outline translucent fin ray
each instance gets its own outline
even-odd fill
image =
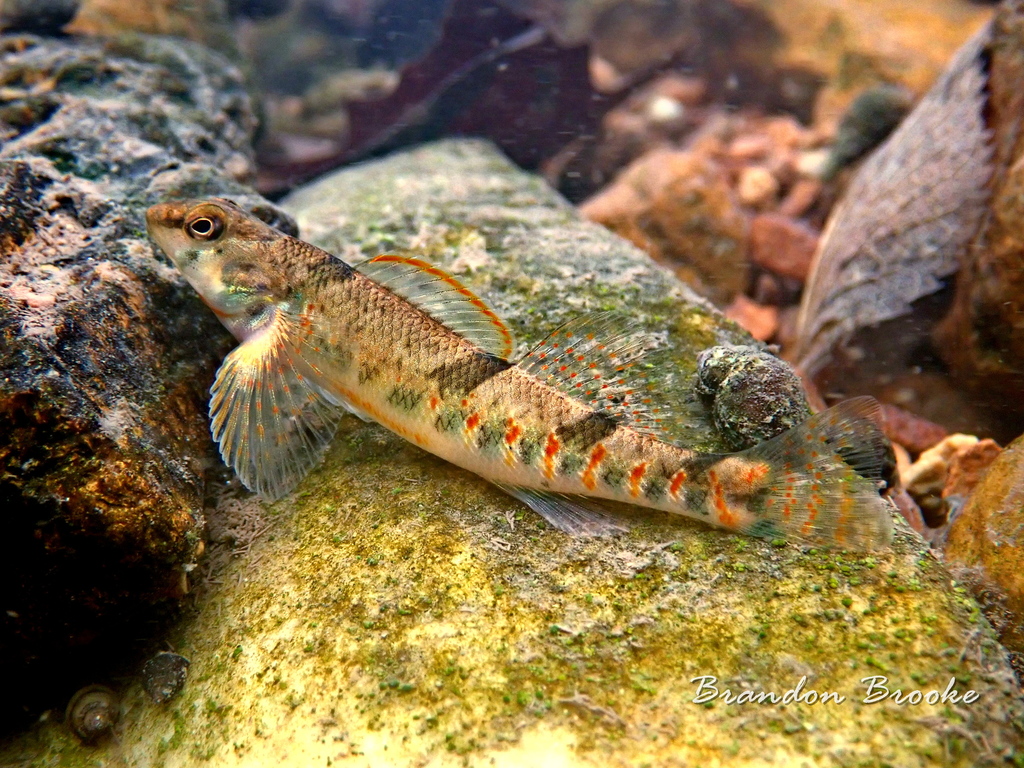
[[[586,497],[564,495],[541,490],[496,483],[497,487],[522,502],[539,514],[555,528],[575,537],[590,537],[611,535],[628,531],[624,522],[601,508],[592,500]]]
[[[518,363],[519,367],[543,381],[605,413],[636,430],[665,439],[662,424],[668,415],[667,410],[657,399],[637,365],[649,340],[638,324],[614,312],[597,312],[581,316],[563,325],[535,347]]]
[[[443,270],[419,259],[390,255],[381,255],[355,266],[359,272],[389,289],[483,350],[507,360],[514,348],[513,336],[501,319],[485,303],[456,278]]]
[[[814,543],[860,550],[872,550],[884,547],[891,540],[891,517],[888,505],[879,494],[890,445],[871,418],[878,405],[872,398],[856,398],[813,416],[801,425],[757,446],[735,455],[738,459],[771,468],[771,478],[748,504],[757,520],[743,529],[745,533],[764,536],[781,536]]]
[[[242,343],[226,357],[219,370],[211,390],[210,411],[213,435],[224,461],[233,468],[246,487],[271,500],[284,496],[321,460],[335,433],[340,415],[333,400],[314,381],[307,366],[297,353],[287,319],[282,314],[266,330]]]

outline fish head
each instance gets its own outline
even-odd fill
[[[150,235],[226,327],[240,340],[244,340],[268,326],[274,320],[276,308],[288,301],[290,294],[287,281],[272,256],[274,243],[287,237],[228,200],[215,198],[202,201],[187,200],[163,203],[152,206],[146,212],[147,229]]]

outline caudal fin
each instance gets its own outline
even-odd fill
[[[737,455],[741,459],[769,469],[766,480],[746,504],[753,519],[745,532],[763,536],[780,536],[824,545],[855,549],[877,549],[886,546],[891,538],[891,520],[888,508],[879,493],[889,467],[891,446],[872,419],[879,409],[874,398],[861,397],[849,400],[813,416],[797,427]]]

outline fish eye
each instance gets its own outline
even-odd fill
[[[221,233],[223,229],[223,224],[220,218],[205,215],[195,218],[186,224],[186,231],[190,237],[194,239],[207,241],[216,239]]]

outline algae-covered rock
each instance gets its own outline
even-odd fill
[[[251,502],[228,501],[222,511],[258,518],[263,534],[204,586],[192,615],[167,640],[193,663],[180,696],[161,706],[152,703],[137,680],[124,691],[124,718],[111,743],[85,754],[58,723],[49,723],[0,758],[83,759],[135,766],[247,765],[546,765],[968,765],[1020,755],[1022,703],[1003,651],[972,600],[957,589],[915,535],[900,527],[890,552],[872,554],[814,550],[731,535],[661,515],[641,516],[632,532],[612,539],[570,539],[479,478],[434,458],[379,427],[347,418],[327,459],[290,497],[263,510]],[[692,391],[698,350],[717,344],[750,341],[630,245],[581,218],[538,179],[518,171],[483,142],[445,142],[331,175],[285,200],[307,238],[350,257],[409,248],[455,270],[495,305],[527,344],[582,310],[616,308],[636,315],[660,342],[649,373],[665,398],[685,405]],[[890,689],[977,691],[972,703],[866,704],[866,677],[887,677]],[[797,690],[846,697],[824,703],[751,703],[754,693]],[[707,449],[721,445],[703,422],[688,419],[677,435]],[[704,675],[745,702],[694,702]]]

